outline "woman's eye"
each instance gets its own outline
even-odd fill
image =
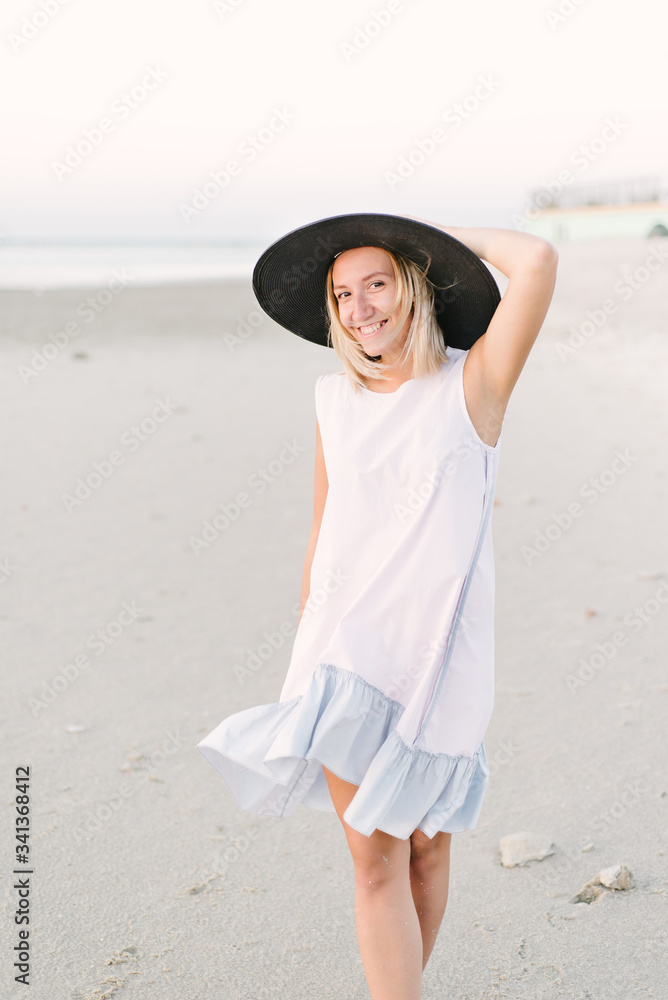
[[[385,282],[379,279],[373,282],[372,282],[370,288],[377,285],[384,286]],[[345,290],[344,292],[340,292],[337,296],[337,300],[341,300],[345,296],[351,294]]]

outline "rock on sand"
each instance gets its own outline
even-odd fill
[[[543,835],[530,832],[520,832],[502,837],[499,842],[499,848],[501,852],[501,864],[506,867],[522,866],[533,860],[538,861],[542,860],[549,855],[554,853],[554,845],[551,839]]]

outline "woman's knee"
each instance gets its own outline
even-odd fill
[[[359,787],[341,779],[322,765],[335,809],[343,826],[353,863],[357,885],[378,887],[396,877],[407,877],[410,858],[411,843],[410,839],[403,840],[376,829],[370,836],[366,836],[348,825],[342,815]]]
[[[410,838],[411,851],[410,856],[410,865],[414,872],[427,873],[449,866],[451,834],[443,832],[436,833],[432,838],[428,838],[421,830],[416,829]]]
[[[354,831],[348,840],[358,886],[368,889],[375,889],[399,878],[407,878],[410,856],[410,841],[397,838],[377,830],[368,838]]]

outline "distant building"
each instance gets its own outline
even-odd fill
[[[668,236],[668,183],[660,178],[654,177],[564,187],[556,181],[546,183],[541,190],[534,191],[523,215],[515,217],[516,227],[552,241],[564,241],[605,237],[628,236],[643,237]]]

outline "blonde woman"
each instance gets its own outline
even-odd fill
[[[483,740],[493,706],[494,644],[494,564],[490,524],[503,419],[507,403],[544,320],[554,289],[557,255],[550,243],[523,233],[493,228],[449,228],[409,217],[361,213],[324,219],[287,234],[267,249],[256,265],[252,282],[259,303],[274,320],[297,335],[335,350],[343,369],[318,377],[315,386],[316,433],[313,519],[304,563],[299,624],[279,701],[230,715],[197,746],[224,779],[242,808],[263,815],[288,816],[298,804],[337,811],[355,868],[355,920],[360,952],[372,1000],[415,1000],[447,906],[451,833],[475,828],[489,775]],[[503,299],[483,259],[509,278]]]

